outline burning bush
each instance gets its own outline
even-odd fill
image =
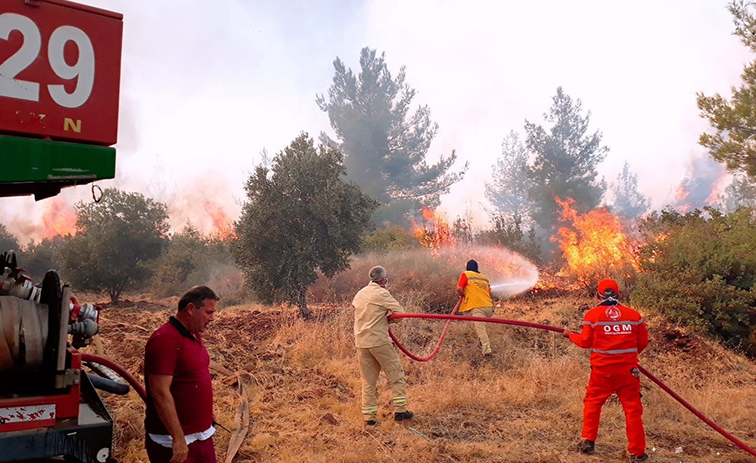
[[[731,347],[743,348],[752,356],[756,356],[756,294],[753,287],[756,282],[756,220],[751,211],[741,210],[729,215],[724,215],[716,210],[708,208],[683,214],[670,209],[646,218],[643,228],[648,243],[641,249],[641,274],[632,296],[635,304],[654,310],[672,319],[719,338]]]
[[[566,262],[560,271],[561,275],[571,277],[587,287],[593,287],[603,278],[611,277],[629,286],[637,274],[637,265],[631,243],[624,232],[621,222],[604,208],[598,208],[584,214],[579,214],[574,207],[574,200],[568,198],[563,201],[556,197],[557,203],[562,207],[561,220],[564,224],[551,239],[558,242]]]

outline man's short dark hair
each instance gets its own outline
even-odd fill
[[[178,310],[181,311],[191,303],[197,308],[201,308],[206,300],[210,300],[219,301],[220,299],[213,290],[206,286],[195,286],[189,290],[179,299]]]

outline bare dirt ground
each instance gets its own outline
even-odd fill
[[[364,430],[360,413],[360,379],[351,335],[352,312],[347,305],[314,306],[314,321],[301,321],[293,308],[248,305],[222,308],[204,336],[211,358],[239,376],[215,375],[216,417],[226,428],[234,428],[234,413],[240,401],[235,386],[237,379],[243,382],[250,405],[250,430],[234,461],[239,462],[586,462],[627,461],[623,414],[617,399],[612,397],[604,408],[596,456],[586,457],[574,452],[580,437],[583,396],[589,373],[588,354],[554,333],[499,325],[488,325],[495,352],[493,359],[481,359],[471,325],[453,323],[438,358],[423,364],[403,358],[408,384],[409,408],[417,414],[409,425],[394,424],[384,378],[380,382],[382,423],[377,429]],[[749,445],[756,446],[756,364],[709,341],[650,317],[651,346],[641,357],[644,366],[712,419]],[[649,454],[655,462],[756,462],[710,429],[648,380],[642,380]],[[149,335],[175,311],[175,299],[151,301],[135,297],[118,308],[106,308],[101,315],[104,353],[142,379],[143,348]],[[576,328],[591,299],[565,296],[505,302],[494,316]],[[116,421],[115,458],[122,462],[146,462],[143,424],[144,406],[133,391],[128,397],[106,396],[106,402]],[[441,331],[442,323],[406,319],[395,331],[415,353],[428,353]],[[219,461],[224,461],[229,435],[220,429],[215,437]]]

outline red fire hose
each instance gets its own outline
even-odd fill
[[[89,354],[82,353],[81,356],[82,361],[97,363],[109,368],[115,372],[129,383],[143,400],[146,401],[147,396],[144,387],[127,371],[109,359]]]
[[[452,321],[457,319],[460,317],[448,318],[439,340],[431,354],[426,357],[415,356],[403,347],[397,340],[389,328],[389,334],[394,342],[407,356],[416,361],[423,362],[428,361],[435,357],[439,351],[442,344],[443,340]],[[450,315],[454,316],[461,305],[462,298],[460,298]],[[413,318],[411,317],[402,317],[407,314],[398,314],[388,318],[390,320],[396,318]],[[432,318],[431,316],[426,318]]]
[[[409,352],[396,338],[389,329],[389,334],[394,343],[404,354],[417,361],[427,361],[433,358],[438,352],[449,325],[453,321],[472,321],[528,327],[562,333],[564,329],[553,326],[514,320],[491,318],[459,316],[454,314],[459,306],[459,301],[452,314],[430,314],[408,313],[396,314],[388,317],[389,321],[404,318],[414,318],[443,320],[447,321],[439,341],[431,355],[425,358],[418,357]],[[723,429],[705,416],[643,367],[639,366],[640,371],[653,382],[661,388],[710,427],[744,451],[756,458],[756,451]]]

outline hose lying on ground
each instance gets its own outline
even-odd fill
[[[428,361],[437,355],[443,339],[449,325],[452,321],[480,322],[520,326],[545,330],[562,333],[563,329],[558,327],[521,321],[495,318],[473,317],[454,315],[459,306],[459,302],[451,315],[441,314],[400,313],[388,317],[389,321],[404,318],[412,318],[442,320],[447,320],[442,336],[431,355],[424,358],[413,355],[397,340],[393,333],[389,330],[389,334],[394,343],[404,354],[417,361]],[[696,409],[643,367],[639,366],[641,372],[706,424],[744,451],[756,458],[756,451],[717,425]]]

